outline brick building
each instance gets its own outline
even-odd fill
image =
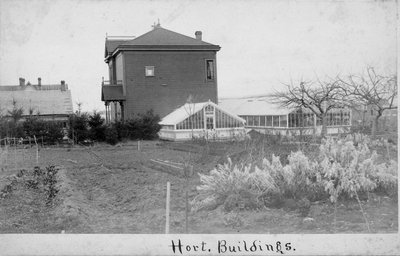
[[[105,61],[109,67],[109,81],[102,81],[102,99],[106,106],[106,122],[128,119],[139,113],[144,113],[151,109],[162,118],[186,102],[190,96],[193,102],[202,102],[210,100],[218,103],[216,57],[216,53],[220,50],[220,46],[202,41],[202,31],[195,31],[195,39],[166,29],[157,24],[151,31],[133,39],[119,39],[108,37],[105,43]]]

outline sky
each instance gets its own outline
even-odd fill
[[[108,81],[108,70],[104,60],[104,50],[106,33],[110,36],[139,36],[151,30],[153,24],[159,20],[162,27],[192,37],[197,30],[203,31],[203,41],[222,46],[217,55],[218,89],[219,97],[236,97],[269,93],[280,89],[291,80],[310,79],[362,73],[367,66],[372,66],[379,74],[390,75],[397,73],[397,1],[352,0],[348,1],[298,0],[263,1],[259,0],[218,0],[214,1],[200,0],[155,0],[151,1],[139,0],[97,0],[54,0],[0,0],[0,85],[18,85],[20,76],[36,85],[38,76],[42,78],[42,84],[58,84],[64,79],[72,93],[74,109],[78,109],[76,103],[81,102],[84,111],[104,110],[104,104],[100,101],[102,76]]]

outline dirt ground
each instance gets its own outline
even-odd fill
[[[227,154],[234,154],[240,152],[240,146],[231,151],[227,145],[205,152],[197,145],[168,143],[156,141],[141,142],[141,150],[137,150],[137,142],[129,142],[113,146],[101,144],[90,148],[83,147],[65,148],[61,147],[41,148],[39,152],[39,166],[55,165],[59,170],[57,175],[59,190],[56,202],[52,207],[45,207],[42,195],[18,185],[8,197],[0,200],[0,233],[59,233],[63,230],[67,233],[165,233],[165,203],[167,181],[171,183],[170,233],[185,233],[185,188],[188,183],[190,201],[196,196],[196,187],[199,183],[199,177],[196,172],[206,173],[219,163],[223,162]],[[363,216],[356,201],[339,205],[334,223],[334,207],[328,202],[317,202],[312,205],[309,215],[305,218],[295,211],[267,208],[257,211],[244,211],[228,213],[221,207],[208,211],[193,212],[189,214],[188,233],[368,233]],[[375,196],[363,205],[373,233],[383,233],[398,232],[398,211],[397,200],[382,196]],[[36,152],[34,148],[22,149],[8,152],[7,162],[3,153],[0,175],[0,190],[7,182],[7,178],[21,169],[32,169],[36,161]],[[152,160],[162,160],[168,163],[194,163],[194,173],[187,181],[178,169],[158,164]]]

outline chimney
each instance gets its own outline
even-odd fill
[[[41,78],[39,76],[38,81],[38,87],[41,87]]]
[[[195,34],[197,40],[201,41],[202,39],[202,32],[200,31],[196,31]]]
[[[24,86],[25,84],[25,79],[23,78],[19,78],[19,84],[20,86]]]
[[[66,91],[66,85],[64,80],[61,80],[61,91]]]

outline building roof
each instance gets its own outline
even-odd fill
[[[113,53],[119,45],[123,44],[130,40],[121,40],[111,39],[107,38],[105,44],[105,57],[109,56],[108,55]]]
[[[149,50],[153,49],[160,50],[186,50],[184,49],[193,50],[213,50],[217,51],[220,50],[220,46],[208,43],[201,40],[197,39],[174,32],[161,27],[158,24],[154,29],[134,39],[130,40],[118,40],[106,39],[106,54],[114,54],[121,50],[133,49],[134,50]]]
[[[31,108],[34,114],[47,115],[68,115],[73,113],[71,92],[68,90],[62,91],[59,89],[52,89],[38,90],[33,86],[28,85],[23,88],[15,88],[21,86],[0,86],[0,109],[3,115],[7,115],[13,108],[13,101],[15,101],[18,108],[23,107],[23,115],[28,115]]]
[[[27,83],[29,84],[19,85],[12,85],[0,86],[0,91],[23,91],[28,90],[26,91],[39,90],[43,91],[46,90],[61,90],[61,84],[49,84],[43,85],[31,84]],[[66,84],[65,83],[65,87],[66,91],[68,89],[68,85]]]
[[[286,115],[290,113],[295,109],[291,108],[286,108],[270,102],[266,96],[259,96],[261,97],[253,96],[255,97],[233,98],[219,99],[219,105],[225,109],[240,116],[247,115]]]
[[[102,91],[101,100],[104,101],[110,101],[125,100],[125,96],[123,94],[123,87],[119,85],[113,85],[111,86],[102,86]]]
[[[242,122],[245,122],[245,120],[241,118],[236,115],[229,112],[225,110],[221,107],[214,103],[210,101],[206,102],[196,103],[187,103],[178,108],[163,118],[159,123],[161,125],[174,125],[179,123],[185,120],[185,119],[201,110],[205,107],[209,105],[211,105],[223,112],[224,112],[229,115]]]

